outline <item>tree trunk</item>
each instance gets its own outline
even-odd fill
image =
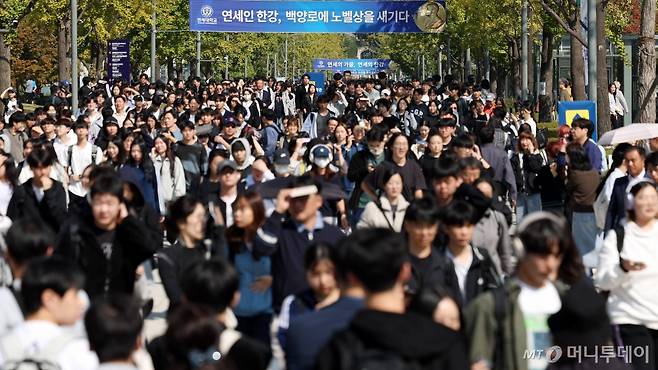
[[[167,77],[169,81],[175,79],[175,74],[174,63],[173,58],[167,58]]]
[[[500,89],[500,85],[501,85],[498,80],[499,75],[498,77],[497,67],[495,64],[490,62],[489,68],[490,72],[490,82],[491,86],[490,91],[496,93],[496,96],[499,96],[498,92]]]
[[[539,122],[547,122],[551,120],[551,113],[553,104],[552,97],[553,69],[552,56],[555,43],[555,36],[550,28],[546,24],[543,28],[543,39],[541,51],[540,82],[545,84],[544,89],[544,95],[540,89],[539,104]]]
[[[70,45],[71,45],[70,30],[71,25],[70,20],[70,15],[68,12],[59,20],[58,35],[58,75],[59,81],[71,80],[72,77],[71,72]]]
[[[645,104],[643,109],[639,112],[639,122],[650,123],[656,122],[656,104],[653,91],[651,91],[651,87],[656,77],[656,66],[655,43],[654,37],[655,33],[656,13],[656,0],[644,0],[641,12],[641,26],[640,37],[638,41],[639,76],[638,83],[638,97],[641,104]]]
[[[96,67],[97,74],[98,78],[101,78],[105,76],[109,76],[109,74],[105,70],[107,54],[107,50],[104,43],[97,42],[98,53],[98,57]]]
[[[527,45],[528,51],[528,61],[527,59],[528,67],[528,99],[532,98],[536,99],[536,89],[534,88],[535,80],[535,54],[533,36],[530,29],[528,31]],[[528,6],[528,21],[529,25],[532,22],[533,14],[532,6]]]
[[[519,42],[515,39],[509,41],[509,52],[511,60],[512,71],[512,91],[515,98],[521,98],[521,86],[520,63],[520,57]]]
[[[596,4],[597,22],[596,26],[597,31],[597,105],[598,137],[611,129],[611,125],[609,111],[608,86],[607,61],[607,54],[605,38],[605,10],[603,1],[597,0]]]
[[[583,51],[583,46],[575,37],[571,36],[571,44],[570,59],[571,69],[572,93],[574,100],[586,100],[584,72],[585,74]],[[580,15],[578,10],[574,16],[576,20],[572,25],[573,30],[578,34],[580,34]]]
[[[5,44],[4,34],[0,33],[0,91],[3,91],[8,88],[11,84],[11,64],[10,66],[11,55],[9,46]],[[0,109],[4,110],[4,104],[0,103]]]

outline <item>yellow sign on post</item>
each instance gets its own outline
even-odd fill
[[[579,101],[567,102],[563,101],[558,103],[558,122],[560,126],[565,125],[570,127],[574,119],[581,118],[586,118],[593,122],[594,129],[591,137],[596,141],[598,137],[597,130],[596,103],[592,101]]]
[[[570,127],[574,119],[579,118],[585,118],[590,119],[589,110],[585,109],[574,109],[570,110],[565,110],[566,122],[564,123]]]

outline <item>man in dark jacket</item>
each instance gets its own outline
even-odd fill
[[[481,147],[481,152],[482,158],[487,161],[493,170],[493,178],[497,194],[504,196],[509,195],[511,202],[516,201],[517,189],[514,174],[509,157],[505,151],[496,147],[493,143],[494,142],[495,130],[494,125],[490,123],[480,131],[479,136]]]
[[[604,232],[606,233],[611,229],[613,229],[622,224],[622,222],[626,217],[626,200],[628,192],[628,186],[632,181],[646,177],[645,162],[646,153],[643,147],[632,146],[624,153],[624,158],[627,168],[628,175],[619,178],[615,181],[612,193],[606,216]]]
[[[273,292],[273,307],[278,310],[286,296],[298,293],[309,288],[307,283],[304,265],[304,257],[306,250],[311,243],[322,242],[334,245],[343,235],[339,228],[333,225],[325,224],[319,210],[323,203],[321,184],[307,174],[295,179],[292,189],[284,189],[279,191],[274,212],[257,231],[253,246],[255,252],[270,256],[272,260]]]
[[[136,269],[142,262],[151,257],[156,250],[160,241],[152,240],[144,223],[130,214],[123,200],[123,183],[116,174],[114,176],[104,175],[94,180],[91,190],[91,200],[92,218],[75,217],[62,227],[56,246],[56,252],[75,261],[84,273],[86,278],[85,290],[90,297],[116,292],[132,294],[134,287]]]
[[[385,155],[384,148],[385,144],[384,140],[386,136],[387,129],[383,125],[379,125],[372,128],[366,135],[367,148],[355,154],[350,162],[348,170],[347,177],[350,182],[354,182],[354,189],[348,203],[349,207],[352,211],[352,225],[355,226],[359,219],[367,203],[372,199],[361,190],[361,184],[369,174],[375,170],[375,168],[385,160]]]
[[[13,194],[8,207],[7,214],[13,221],[23,218],[34,220],[42,220],[56,232],[59,231],[61,224],[66,217],[67,210],[66,201],[66,193],[61,183],[50,178],[51,167],[55,160],[54,151],[49,151],[42,148],[37,148],[32,151],[26,160],[34,176],[16,189]]]
[[[406,244],[400,234],[386,229],[360,229],[341,242],[347,245],[346,250],[345,267],[353,279],[363,286],[366,293],[366,308],[356,315],[347,329],[337,334],[319,354],[316,361],[316,368],[322,370],[367,369],[468,369],[465,340],[461,334],[418,314],[405,312],[404,285],[410,274],[410,267],[406,253]]]

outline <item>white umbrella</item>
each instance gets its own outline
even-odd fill
[[[621,143],[633,143],[639,140],[645,140],[658,137],[658,124],[650,123],[635,123],[630,125],[606,132],[599,140],[597,144],[604,145],[615,145]]]

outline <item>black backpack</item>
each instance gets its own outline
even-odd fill
[[[536,138],[538,145],[539,149],[544,149],[546,146],[548,142],[549,135],[548,130],[547,128],[539,128],[536,130],[537,136],[536,134]]]
[[[353,334],[349,334],[349,340],[344,350],[351,355],[343,358],[345,362],[340,364],[339,368],[343,369],[366,370],[420,370],[423,368],[418,362],[404,358],[392,351],[387,351],[375,348],[366,348],[362,341]]]

